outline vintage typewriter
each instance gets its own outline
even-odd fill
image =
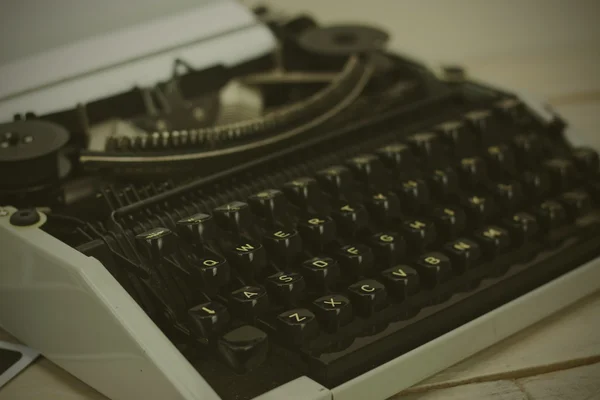
[[[112,399],[384,399],[504,338],[600,288],[600,177],[598,153],[592,148],[570,146],[562,118],[511,93],[469,79],[458,66],[436,70],[386,50],[387,33],[375,27],[352,25],[323,26],[308,15],[285,17],[262,8],[244,16],[265,42],[263,54],[236,62],[201,66],[184,58],[171,57],[172,77],[107,95],[45,113],[27,110],[0,125],[0,326]],[[227,1],[217,7],[235,7]]]

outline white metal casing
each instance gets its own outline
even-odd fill
[[[219,398],[206,383],[103,266],[99,261],[76,251],[38,228],[45,220],[44,214],[36,226],[18,227],[10,225],[8,216],[1,218],[0,226],[0,326],[29,346],[35,348],[55,363],[114,400],[123,400],[136,398],[157,399],[215,400]]]

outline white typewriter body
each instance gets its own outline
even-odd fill
[[[180,353],[98,260],[84,255],[41,230],[45,217],[41,209],[39,222],[32,226],[18,227],[10,224],[10,217],[16,210],[9,205],[0,205],[0,326],[24,343],[113,400],[145,399],[150,400],[211,400],[220,398],[204,379]],[[227,0],[214,1],[206,0],[197,7],[167,18],[30,56],[27,61],[38,60],[26,70],[35,80],[25,80],[29,75],[21,73],[25,60],[14,60],[0,67],[0,77],[7,85],[0,85],[0,120],[8,120],[12,114],[26,110],[43,113],[111,93],[125,84],[140,85],[166,77],[173,59],[179,56],[201,68],[205,62],[219,61],[232,64],[270,52],[275,42],[266,27],[259,24],[250,12],[235,2]],[[262,400],[289,399],[318,400],[360,400],[373,397],[373,387],[377,387],[377,398],[385,399],[443,369],[515,333],[578,300],[600,289],[600,259],[597,259],[445,335],[337,387],[328,389],[306,377],[299,378],[258,397]],[[157,29],[173,33],[145,48],[130,59],[132,45],[145,42],[141,38]],[[101,59],[85,58],[92,45],[114,50]],[[83,61],[62,69],[66,57]],[[537,105],[541,116],[547,111]]]

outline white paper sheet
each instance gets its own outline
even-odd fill
[[[73,107],[79,102],[87,102],[126,91],[136,86],[152,85],[171,76],[173,63],[176,58],[182,58],[195,68],[200,69],[220,64],[231,66],[265,55],[274,49],[275,40],[269,29],[258,21],[250,10],[233,0],[204,0],[196,6],[163,18],[155,19],[78,40],[16,59],[0,60],[0,121],[11,119],[14,114],[30,111],[39,114],[50,113]],[[104,14],[119,13],[121,8],[118,2],[108,0]],[[63,5],[62,11],[65,15],[74,12],[65,6],[71,0],[60,0],[54,7]],[[69,22],[63,31],[79,25]],[[32,24],[22,24],[22,30],[28,31]],[[37,39],[45,33],[37,31]]]

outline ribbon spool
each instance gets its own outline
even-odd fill
[[[72,167],[70,162],[64,155],[62,150],[69,141],[70,135],[66,129],[54,123],[38,120],[18,121],[0,125],[0,195],[11,195],[18,194],[23,195],[44,190],[54,186],[62,179],[68,175]]]
[[[372,27],[360,25],[333,25],[335,26],[321,27],[307,30],[299,38],[299,45],[306,51],[319,56],[340,57],[356,54],[368,53],[383,49],[389,40],[389,36],[385,31]]]

